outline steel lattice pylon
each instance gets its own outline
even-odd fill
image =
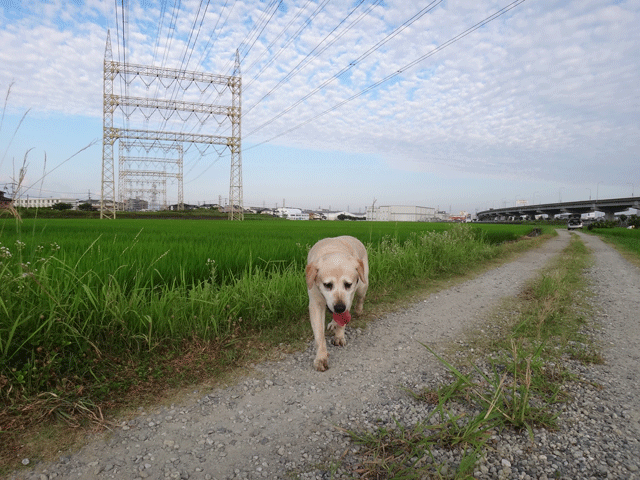
[[[106,67],[112,58],[112,51],[110,37],[110,32],[108,32],[105,50],[103,78],[103,141],[102,164],[101,198],[100,205],[100,218],[115,218],[116,213],[115,192],[114,162],[113,159],[113,146],[118,133],[113,129],[113,111],[108,104],[113,94],[113,83],[114,79],[113,70]]]
[[[179,185],[179,204],[183,203],[182,195],[183,181],[182,148],[179,157],[175,162],[179,163],[178,173],[168,175],[152,168],[135,169],[128,166],[132,158],[121,152],[119,179],[120,203],[116,202],[116,189],[114,159],[114,144],[118,141],[128,143],[132,141],[147,142],[155,148],[165,148],[169,145],[180,145],[184,143],[227,146],[231,153],[231,169],[229,218],[242,220],[244,211],[242,187],[241,134],[241,82],[239,56],[236,51],[234,74],[229,76],[117,62],[113,61],[110,35],[108,31],[105,51],[103,83],[103,146],[102,169],[102,192],[100,211],[100,218],[115,218],[117,210],[122,208],[125,194],[134,191],[159,195],[158,185],[162,185],[166,197],[166,178],[176,178]],[[129,128],[129,118],[135,111],[143,113],[147,121],[152,114],[159,111],[165,120],[164,126],[175,112],[187,112],[188,118],[192,115],[219,116],[228,119],[231,125],[231,137],[180,131],[170,131],[163,129]],[[197,84],[201,92],[205,91],[212,85],[230,93],[230,104],[224,105],[175,100],[172,94],[170,99],[147,98],[139,95],[128,95],[131,79],[149,79],[141,81],[148,87],[156,81],[169,91],[161,79],[169,79],[169,85],[184,92],[191,84]],[[114,114],[119,108],[127,118],[127,127],[114,127]],[[117,78],[126,84],[125,93],[119,95],[114,92],[114,84]],[[146,160],[147,164],[162,163],[156,156]],[[136,182],[139,187],[125,188],[126,182]],[[151,184],[152,188],[144,188],[140,185],[146,183]],[[223,95],[219,90],[217,100]],[[140,157],[136,161],[144,162]]]
[[[167,179],[176,179],[178,186],[178,210],[184,210],[183,191],[183,150],[181,142],[168,143],[164,142],[132,139],[120,139],[119,146],[119,204],[126,210],[133,210],[129,202],[140,197],[150,196],[152,200],[149,206],[153,211],[158,208],[167,209]],[[157,156],[133,156],[132,152],[159,152]],[[162,195],[162,202],[158,203],[158,195]]]
[[[239,53],[236,51],[235,65],[233,78],[237,79],[237,82],[230,86],[232,94],[232,103],[231,112],[229,115],[232,127],[232,135],[230,139],[229,147],[231,151],[231,169],[230,182],[229,205],[229,219],[233,220],[236,219],[243,220],[244,216],[243,199],[242,174],[241,139],[241,82]]]

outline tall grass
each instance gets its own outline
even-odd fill
[[[463,226],[423,224],[276,222],[218,222],[158,221],[26,220],[17,226],[9,220],[0,221],[0,381],[25,394],[60,389],[62,380],[75,377],[80,384],[98,377],[101,364],[113,356],[132,355],[177,345],[185,339],[217,340],[241,332],[286,328],[292,322],[306,321],[308,300],[303,275],[308,247],[321,237],[350,233],[369,245],[371,296],[409,282],[458,273],[495,255],[499,247],[489,242],[484,231]],[[532,227],[509,228],[507,236],[515,238]]]

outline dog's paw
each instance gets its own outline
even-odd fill
[[[316,370],[322,372],[327,370],[328,368],[328,357],[322,357],[320,358],[316,358],[314,361],[314,366]]]
[[[336,346],[346,346],[347,343],[345,337],[343,336],[334,336],[332,340],[332,344]]]
[[[327,326],[327,330],[331,331],[335,331],[338,326],[339,326],[336,322],[332,320]]]

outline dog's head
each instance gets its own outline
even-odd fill
[[[322,293],[331,312],[339,314],[350,310],[358,281],[365,281],[364,275],[365,273],[363,261],[353,256],[334,253],[320,258],[306,266],[306,280],[309,291],[315,287]]]

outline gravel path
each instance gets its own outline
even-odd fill
[[[194,393],[181,404],[144,411],[105,437],[94,439],[80,451],[51,464],[41,464],[10,477],[44,480],[55,478],[110,479],[162,478],[189,479],[311,479],[354,478],[353,469],[358,461],[355,447],[341,429],[373,430],[379,426],[393,427],[395,420],[410,427],[427,416],[433,407],[413,400],[402,387],[417,389],[440,383],[447,373],[419,342],[435,346],[461,338],[466,328],[479,322],[504,297],[516,295],[527,280],[568,244],[569,233],[562,229],[559,236],[514,261],[504,265],[377,320],[364,329],[347,328],[347,347],[329,347],[330,369],[322,374],[312,369],[313,348],[278,361],[257,365],[252,375],[229,388]],[[526,434],[504,431],[492,437],[486,456],[477,464],[476,479],[510,478],[517,479],[588,479],[593,478],[638,479],[640,462],[640,414],[639,353],[640,272],[596,237],[579,234],[595,253],[596,263],[590,272],[600,328],[595,332],[606,347],[606,365],[584,367],[576,364],[571,368],[588,381],[571,385],[574,401],[562,407],[559,432],[536,431],[533,443]],[[458,459],[456,451],[435,452],[436,460],[455,467]]]

